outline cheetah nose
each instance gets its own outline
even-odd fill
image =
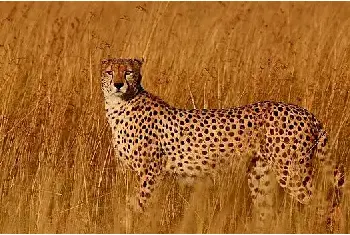
[[[114,85],[119,91],[123,86],[125,84],[121,83],[114,83]]]

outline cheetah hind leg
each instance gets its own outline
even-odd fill
[[[330,204],[329,211],[327,219],[327,232],[332,233],[336,232],[337,234],[341,230],[342,216],[342,214],[340,204],[342,200],[343,194],[343,190],[345,179],[345,168],[343,164],[338,163],[334,168],[333,172],[334,178],[333,186],[329,193],[332,195],[328,195],[328,200],[329,198]]]
[[[298,159],[289,159],[288,164],[280,165],[279,168],[281,170],[277,170],[277,179],[281,187],[285,189],[290,196],[295,199],[300,203],[304,205],[308,205],[313,197],[314,193],[314,186],[313,182],[315,177],[315,164],[313,164],[311,157],[310,158]],[[344,182],[344,169],[340,167],[334,171],[334,175],[336,179],[334,183],[335,183],[336,187],[334,187],[334,198],[328,198],[331,203],[330,210],[326,215],[326,225],[327,233],[332,233],[336,230],[339,225],[339,206],[342,194],[342,191],[337,186],[343,182]]]
[[[284,190],[286,192],[286,196],[290,196],[291,198],[295,200],[291,205],[298,205],[298,210],[301,214],[306,216],[302,219],[303,223],[310,223],[305,214],[306,213],[305,209],[307,209],[310,202],[314,195],[314,189],[315,167],[313,164],[311,157],[305,157],[297,158],[295,154],[291,154],[291,157],[282,163],[279,161],[275,167],[276,177],[279,184]],[[298,226],[293,229],[300,229],[304,226]],[[304,217],[297,217],[300,219]],[[295,226],[298,224],[294,224],[293,227]],[[298,204],[294,204],[295,201]]]
[[[259,157],[254,157],[251,162],[250,166],[248,170],[248,185],[250,190],[253,206],[253,211],[252,209],[254,226],[258,231],[260,233],[266,229],[271,229],[271,223],[275,216],[273,208],[275,203],[275,199],[276,189],[277,184],[275,176],[273,172],[268,165],[266,161]]]

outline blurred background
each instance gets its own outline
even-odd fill
[[[333,157],[349,165],[350,102],[349,98],[350,82],[350,2],[340,2],[130,2],[0,2],[0,228],[1,233],[244,233],[254,232],[245,164],[241,163],[227,175],[217,177],[211,187],[200,183],[191,189],[182,186],[172,177],[167,178],[155,193],[149,208],[144,215],[134,217],[130,227],[125,226],[129,219],[125,216],[126,195],[132,194],[137,184],[133,173],[125,170],[114,156],[111,147],[111,134],[105,118],[103,98],[100,89],[100,59],[114,57],[144,57],[143,84],[146,89],[172,105],[182,108],[227,108],[264,100],[273,100],[296,104],[308,109],[322,121],[329,134]],[[320,178],[317,186],[319,193],[309,206],[301,206],[281,191],[271,227],[266,228],[266,232],[289,233],[325,233],[323,206],[327,192],[324,186],[324,179]],[[350,233],[349,186],[346,186],[342,208],[340,232]]]

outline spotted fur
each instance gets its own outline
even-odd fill
[[[156,184],[166,172],[189,179],[213,174],[225,166],[234,164],[239,159],[245,157],[251,162],[247,174],[249,186],[254,206],[260,210],[259,219],[264,222],[269,214],[261,208],[271,206],[272,202],[269,196],[273,179],[292,196],[302,204],[307,204],[311,199],[313,192],[313,182],[316,166],[316,160],[323,163],[327,158],[326,148],[327,134],[321,124],[311,112],[295,105],[278,102],[266,101],[228,109],[200,109],[186,110],[173,107],[144,90],[141,85],[141,73],[142,61],[135,59],[111,59],[102,61],[102,89],[104,93],[107,118],[112,129],[113,143],[116,154],[126,165],[136,172],[140,180],[140,189],[138,197],[139,207],[144,207]],[[335,185],[340,195],[340,189],[344,182],[344,172],[337,170],[335,174],[336,181]],[[338,206],[341,200],[339,196],[333,206]]]

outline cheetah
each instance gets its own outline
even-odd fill
[[[142,77],[141,70],[143,60],[137,59],[108,59],[101,62],[102,91],[104,95],[106,116],[112,131],[112,141],[115,152],[119,159],[137,174],[139,181],[139,191],[137,196],[138,206],[143,210],[154,189],[164,174],[169,174],[190,179],[212,174],[227,165],[232,164],[239,158],[247,157],[250,163],[247,173],[248,183],[254,208],[257,208],[259,221],[266,221],[269,215],[262,207],[271,207],[271,200],[269,196],[271,181],[275,180],[290,195],[302,204],[308,204],[313,194],[313,182],[316,166],[328,160],[326,151],[327,135],[320,122],[307,110],[296,105],[279,102],[267,101],[226,109],[196,109],[188,110],[172,107],[159,98],[144,90],[141,84]],[[341,189],[344,183],[344,170],[340,164],[331,163],[334,168],[334,186],[337,193],[332,205],[333,211],[340,205]]]

